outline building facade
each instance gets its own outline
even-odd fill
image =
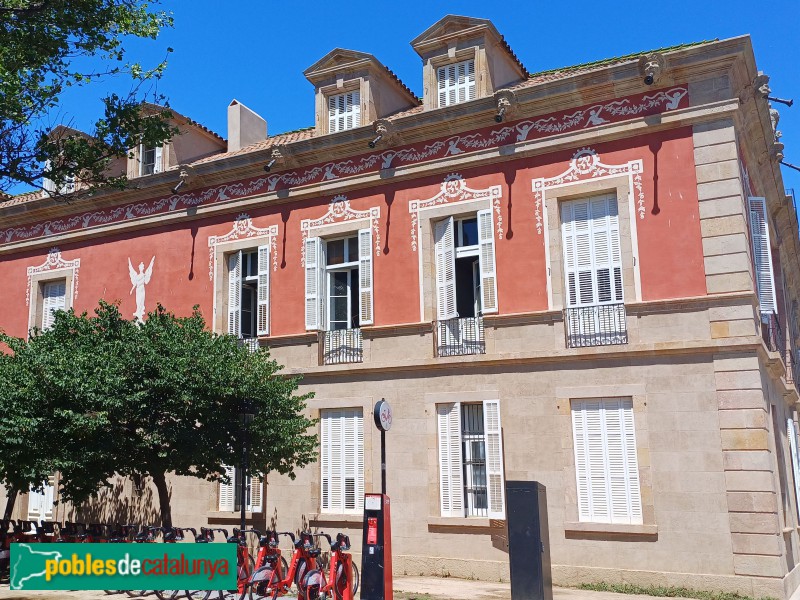
[[[182,315],[198,303],[213,329],[268,348],[289,373],[303,374],[302,391],[314,391],[309,410],[319,419],[320,459],[292,480],[271,474],[251,481],[248,498],[240,499],[233,487],[172,478],[173,518],[178,525],[235,524],[241,500],[254,527],[341,529],[358,541],[364,493],[380,487],[380,437],[370,421],[373,404],[384,397],[395,410],[388,443],[388,492],[392,499],[394,567],[398,573],[508,579],[504,481],[533,479],[546,485],[554,582],[619,581],[723,590],[788,599],[800,582],[796,350],[800,271],[796,212],[783,187],[766,77],[758,72],[749,37],[692,44],[531,75],[490,21],[448,15],[411,42],[423,62],[421,99],[372,55],[336,48],[304,72],[316,93],[314,127],[268,137],[266,121],[235,100],[228,108],[228,140],[177,114],[182,133],[162,148],[138,148],[120,169],[137,179],[136,189],[105,193],[66,204],[42,194],[11,198],[0,204],[1,325],[9,335],[25,336],[32,326],[47,327],[54,309],[91,310],[101,298],[118,302],[130,318],[161,304]],[[155,520],[157,500],[147,482],[118,481],[114,492],[83,508],[55,506],[56,477],[50,494],[29,494],[18,502],[19,518]]]

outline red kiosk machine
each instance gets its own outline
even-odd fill
[[[365,494],[362,551],[361,600],[393,600],[392,575],[391,542],[390,500],[386,493],[386,470],[385,433],[390,429],[392,421],[391,406],[382,398],[375,406],[374,411],[375,424],[381,432],[381,464],[382,494],[369,493]]]

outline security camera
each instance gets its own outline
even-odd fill
[[[379,141],[383,138],[383,134],[379,134],[378,136],[368,143],[369,148],[374,149]]]
[[[651,72],[649,72],[645,75],[644,80],[644,84],[649,86],[653,84],[655,80],[654,78],[654,74]]]
[[[272,167],[276,162],[276,159],[274,158],[270,160],[269,163],[264,166],[264,171],[269,173]]]

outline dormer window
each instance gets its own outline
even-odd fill
[[[162,168],[162,147],[147,147],[142,143],[139,148],[139,159],[140,165],[139,172],[139,176],[143,176],[161,172]]]
[[[475,63],[474,59],[467,60],[442,66],[437,68],[438,92],[438,106],[443,107],[475,99],[476,95],[475,72]]]
[[[359,127],[361,122],[360,115],[360,94],[358,90],[341,94],[328,96],[328,132],[333,133]]]

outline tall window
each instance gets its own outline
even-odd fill
[[[241,469],[233,466],[225,466],[226,475],[230,478],[231,483],[228,484],[220,483],[219,496],[219,511],[224,512],[240,511],[242,502],[241,493],[241,487],[243,473]],[[246,498],[244,499],[246,512],[262,512],[263,484],[261,477],[249,475],[246,479]]]
[[[269,297],[270,249],[268,244],[255,249],[241,250],[227,255],[228,269],[228,319],[227,332],[240,338],[250,339],[269,334]]]
[[[572,418],[578,498],[579,520],[589,522],[642,524],[642,513],[632,400],[620,398],[604,398],[572,402]]]
[[[438,91],[438,107],[448,106],[474,99],[476,95],[475,80],[475,64],[474,59],[463,61],[442,66],[437,69]]]
[[[561,209],[567,297],[568,307],[623,302],[622,270],[617,203],[616,197],[612,194],[591,198],[564,202]]]
[[[55,319],[55,312],[59,310],[66,310],[66,280],[63,279],[42,283],[42,300],[40,329],[47,330],[52,327]]]
[[[162,171],[162,149],[160,146],[156,147],[148,147],[142,144],[139,148],[139,175],[142,176],[153,174]]]
[[[354,91],[328,97],[328,132],[331,133],[352,129],[360,126],[360,95],[359,91]]]
[[[787,436],[789,440],[789,444],[791,459],[793,478],[795,493],[795,501],[799,523],[800,521],[800,454],[798,454],[798,440],[797,431],[793,418],[787,419]]]
[[[499,401],[476,403],[453,403],[437,405],[440,479],[440,500],[442,516],[504,518],[504,486],[502,442]]]
[[[356,512],[363,510],[364,480],[363,420],[361,408],[354,409],[321,410],[320,462],[321,466],[321,511],[337,513]]]
[[[754,267],[761,314],[770,315],[777,312],[777,306],[768,217],[766,203],[766,199],[762,197],[748,197],[750,220],[751,241],[753,251]]]
[[[310,238],[306,240],[305,251],[306,273],[305,289],[306,293],[306,329],[335,331],[356,328],[373,323],[372,262],[372,229],[362,229],[354,236],[334,239]]]

